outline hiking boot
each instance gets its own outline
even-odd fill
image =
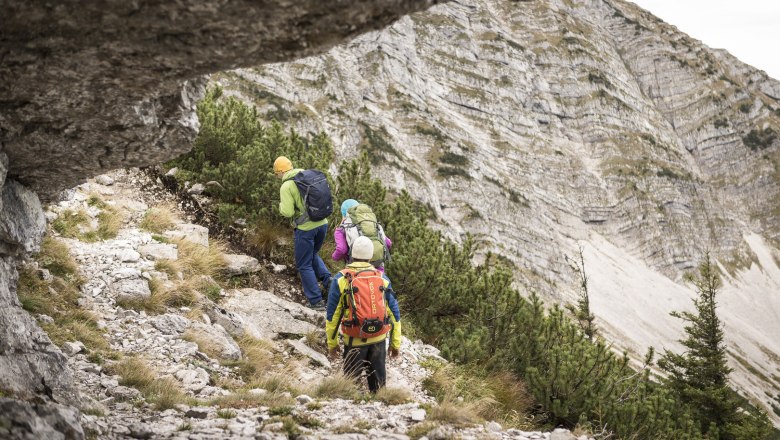
[[[306,306],[313,310],[318,311],[325,311],[326,309],[326,304],[324,300],[320,300],[320,301],[314,304],[309,304]]]

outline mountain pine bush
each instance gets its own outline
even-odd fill
[[[652,351],[639,371],[631,367],[627,355],[619,355],[593,331],[586,332],[559,307],[546,308],[537,295],[522,296],[512,285],[512,269],[489,255],[485,264],[476,267],[472,264],[476,243],[468,236],[461,245],[444,240],[441,233],[429,227],[430,211],[407,193],[391,194],[371,172],[372,157],[365,150],[357,159],[339,164],[339,174],[332,183],[335,207],[349,197],[371,205],[393,242],[392,259],[386,266],[406,320],[410,320],[419,335],[441,348],[444,356],[467,367],[498,376],[520,378],[536,403],[529,417],[541,426],[580,426],[593,432],[611,433],[620,439],[702,439],[709,420],[669,383],[654,383],[649,374]],[[229,224],[242,217],[250,229],[259,225],[284,225],[277,211],[280,181],[271,174],[274,157],[284,153],[300,168],[317,168],[326,172],[334,157],[332,144],[324,134],[306,139],[291,131],[288,135],[275,121],[266,127],[257,120],[257,112],[233,98],[220,99],[220,89],[212,89],[198,108],[202,129],[192,152],[174,162],[181,170],[177,177],[203,183],[218,182],[209,186],[218,198],[220,219]],[[329,224],[336,225],[341,216],[336,209]],[[272,239],[263,242],[273,248]]]

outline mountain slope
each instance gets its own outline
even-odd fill
[[[570,301],[575,296],[574,275],[563,258],[584,246],[593,308],[604,331],[616,345],[640,356],[648,347],[678,347],[674,341],[682,336],[682,323],[667,316],[670,311],[689,308],[693,291],[681,283],[683,273],[694,268],[704,253],[709,250],[721,265],[726,283],[720,300],[737,386],[755,400],[779,406],[780,374],[776,369],[780,345],[772,335],[780,334],[780,280],[778,242],[780,235],[780,143],[776,139],[780,124],[780,83],[722,51],[712,50],[626,1],[532,1],[484,0],[473,3],[450,3],[405,18],[384,31],[368,34],[318,57],[222,74],[214,78],[234,94],[303,132],[324,130],[334,139],[339,157],[351,157],[366,148],[377,172],[389,187],[408,190],[437,214],[436,224],[457,241],[466,231],[477,237],[485,251],[497,252],[516,264],[518,282],[552,299]]]

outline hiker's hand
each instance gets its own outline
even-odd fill
[[[335,348],[331,349],[330,349],[328,353],[328,356],[329,360],[334,361],[338,360],[338,347]]]
[[[390,351],[390,357],[394,359],[399,357],[400,352],[398,348],[392,348],[391,346]]]

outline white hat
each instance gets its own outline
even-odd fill
[[[364,236],[359,236],[354,242],[352,246],[351,253],[352,258],[356,260],[370,260],[373,256],[374,252],[374,248],[373,243],[368,237]]]

